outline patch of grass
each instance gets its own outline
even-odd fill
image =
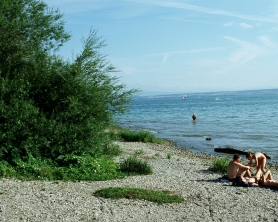
[[[247,193],[249,191],[246,189],[240,190],[242,193]]]
[[[144,150],[142,149],[138,150],[137,149],[134,153],[135,156],[144,154]]]
[[[172,154],[171,153],[167,153],[167,159],[169,159],[170,160],[172,156]]]
[[[134,156],[130,156],[132,157],[129,157],[122,162],[120,164],[120,170],[123,172],[128,174],[129,175],[143,175],[152,174],[152,172],[153,172],[151,167],[147,161],[143,161],[139,159]]]
[[[106,188],[96,191],[94,194],[94,196],[106,198],[118,199],[122,198],[133,199],[142,199],[160,204],[169,203],[180,203],[184,201],[184,199],[176,195],[172,195],[169,191],[159,191],[149,190],[137,188],[117,187],[119,188],[108,187],[110,188]]]
[[[119,170],[120,166],[119,164],[114,162],[112,158],[106,157],[105,156],[97,158],[94,158],[88,155],[80,156],[71,155],[63,159],[61,172],[62,172],[61,179],[66,180],[93,180],[91,181],[107,180],[124,177],[123,173]]]
[[[123,139],[124,141],[133,142],[143,142],[158,143],[160,144],[164,141],[161,139],[156,138],[154,134],[153,134],[148,131],[135,131],[123,130],[119,132],[119,137]]]
[[[113,157],[118,156],[123,152],[121,148],[117,145],[113,144],[109,144],[109,146],[108,144],[104,150],[103,149],[103,154],[109,156]]]
[[[215,172],[221,173],[222,174],[226,174],[227,172],[227,167],[230,161],[230,160],[226,158],[221,157],[219,158],[214,159],[209,167],[209,170]]]
[[[73,181],[88,180],[92,181],[107,180],[119,178],[126,176],[126,174],[120,171],[120,163],[115,163],[112,157],[104,156],[96,158],[89,155],[67,155],[65,156],[61,156],[55,161],[48,159],[37,159],[31,156],[25,161],[19,160],[15,161],[13,165],[9,165],[7,162],[3,161],[0,162],[0,177],[10,177],[22,180],[56,180]]]

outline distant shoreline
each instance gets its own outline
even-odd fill
[[[232,159],[233,154],[222,153],[216,152],[211,152],[205,153],[201,151],[202,150],[195,147],[191,149],[184,146],[173,140],[167,138],[157,137],[168,143],[175,149],[181,150],[188,154],[189,156],[193,156],[207,159],[224,158]],[[278,172],[278,161],[276,161],[271,159],[267,161],[267,163],[268,167],[274,170],[277,170]],[[140,127],[134,126],[134,128],[125,127],[121,126],[117,126],[123,129],[130,130],[142,130]],[[249,161],[245,160],[245,155],[239,155],[242,157],[242,161],[247,163]],[[152,132],[151,130],[147,130],[147,131]],[[196,149],[196,151],[193,150]]]

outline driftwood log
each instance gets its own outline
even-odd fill
[[[232,148],[214,148],[215,153],[216,152],[219,152],[231,154],[236,154],[245,155],[249,152],[245,151],[239,150]],[[271,159],[267,154],[263,153],[266,157],[267,159]],[[253,152],[252,154],[254,154]]]

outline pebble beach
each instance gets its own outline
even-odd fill
[[[153,175],[137,176],[132,176],[122,179],[106,181],[89,181],[73,182],[51,181],[29,181],[25,182],[11,179],[0,179],[0,220],[9,222],[18,221],[113,221],[199,221],[240,221],[244,222],[251,221],[278,221],[278,190],[264,187],[233,187],[230,182],[221,182],[219,179],[222,175],[208,170],[212,158],[195,154],[179,149],[172,142],[166,142],[162,144],[157,144],[133,142],[117,142],[125,153],[114,161],[120,161],[121,159],[140,151],[138,157],[148,161],[153,169]],[[132,187],[159,190],[167,190],[186,199],[183,203],[164,204],[160,205],[144,200],[122,199],[106,199],[93,196],[94,191],[108,187]],[[273,173],[274,179],[278,179],[276,171]]]

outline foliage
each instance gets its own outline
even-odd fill
[[[118,155],[122,154],[122,150],[119,146],[112,143],[109,144],[105,147],[103,149],[103,154],[109,156],[113,157],[114,156],[120,156]]]
[[[0,177],[14,177],[17,173],[15,169],[6,161],[1,161],[0,166]]]
[[[0,40],[1,44],[0,51],[1,77],[7,78],[10,80],[16,80],[15,76],[24,77],[19,80],[25,79],[30,71],[32,76],[36,70],[31,69],[36,67],[36,62],[41,62],[45,54],[55,51],[67,41],[70,36],[64,29],[64,22],[62,19],[62,14],[57,10],[52,10],[48,8],[46,4],[41,1],[35,0],[0,0]],[[29,84],[23,84],[25,85],[22,89],[28,85]],[[19,90],[15,89],[13,90],[17,91]]]
[[[142,154],[144,154],[144,150],[142,149],[138,150],[135,150],[134,152],[134,156],[144,155]]]
[[[171,153],[167,153],[167,159],[171,160],[170,159],[172,158],[172,154]]]
[[[139,159],[134,156],[132,156],[125,159],[125,160],[120,163],[120,168],[122,172],[127,173],[133,175],[142,175],[152,174],[152,169],[148,162],[147,161],[143,161]]]
[[[40,109],[30,97],[32,85],[30,81],[38,75],[44,76],[44,72],[40,68],[43,64],[51,50],[55,50],[66,41],[68,40],[69,36],[64,30],[61,15],[58,11],[48,10],[46,5],[42,1],[28,0],[4,0],[0,2],[0,95],[0,135],[1,133],[0,142],[0,157],[9,161],[26,155],[31,146],[30,141],[34,145],[33,152],[37,151],[36,144],[46,142],[43,138],[39,138],[41,130],[45,127],[45,119],[43,114]]]
[[[93,194],[98,197],[117,199],[123,198],[132,199],[137,199],[141,200],[142,199],[146,200],[160,204],[169,203],[180,203],[184,201],[184,199],[176,195],[172,195],[170,192],[166,191],[157,191],[144,189],[136,188],[132,188],[124,187],[118,188],[108,187],[110,188],[105,188],[97,191]]]
[[[56,161],[59,156],[78,156],[82,159],[94,158],[102,160],[102,155],[116,155],[121,151],[116,147],[111,145],[111,136],[104,130],[114,123],[114,113],[124,113],[136,90],[126,90],[124,85],[119,83],[119,79],[110,75],[117,71],[107,60],[105,56],[100,53],[100,49],[105,46],[104,41],[97,36],[97,32],[92,30],[87,38],[82,40],[84,47],[81,53],[74,56],[73,61],[65,61],[56,54],[57,50],[71,37],[64,29],[64,22],[59,11],[49,9],[46,4],[38,0],[1,0],[0,5],[0,157],[3,161],[1,167],[2,175],[13,174],[11,167],[22,173],[31,172],[37,176],[44,176],[43,171],[51,171],[54,179],[60,175],[79,175],[73,168],[69,172],[65,170],[61,171],[56,169]],[[105,164],[111,164],[112,174],[114,174],[114,165],[105,159]],[[84,176],[85,180],[92,176]]]
[[[31,157],[29,157],[25,162],[20,159],[15,162],[13,167],[4,161],[0,162],[0,177],[14,177],[23,180],[70,180],[74,181],[79,180],[89,180],[93,181],[106,180],[118,178],[121,178],[126,175],[119,170],[120,166],[116,163],[110,158],[105,156],[98,158],[94,158],[89,155],[77,156],[73,155],[60,156],[56,162],[50,159],[42,159]]]
[[[220,157],[221,158],[217,158],[213,160],[209,168],[210,171],[217,172],[224,174],[228,173],[227,172],[227,168],[230,161],[230,160],[226,158]]]
[[[119,132],[119,136],[125,141],[132,142],[143,142],[160,143],[158,144],[162,143],[162,140],[155,137],[156,136],[148,131],[135,131],[123,130]]]
[[[119,178],[125,175],[119,171],[119,165],[114,162],[113,159],[104,156],[96,159],[88,155],[82,156],[69,155],[65,157],[62,161],[64,165],[61,170],[63,177],[60,179],[67,180],[107,180],[112,179]]]
[[[12,165],[3,160],[0,163],[0,177],[12,177],[23,180],[72,180],[70,181],[89,180],[94,181],[115,179],[118,178],[122,178],[127,175],[146,175],[152,173],[152,169],[148,162],[138,159],[134,156],[126,159],[119,164],[115,162],[111,157],[104,155],[98,158],[95,158],[90,155],[79,155],[69,154],[65,156],[61,155],[55,160],[43,158],[35,158],[31,156],[21,159],[14,160]]]

